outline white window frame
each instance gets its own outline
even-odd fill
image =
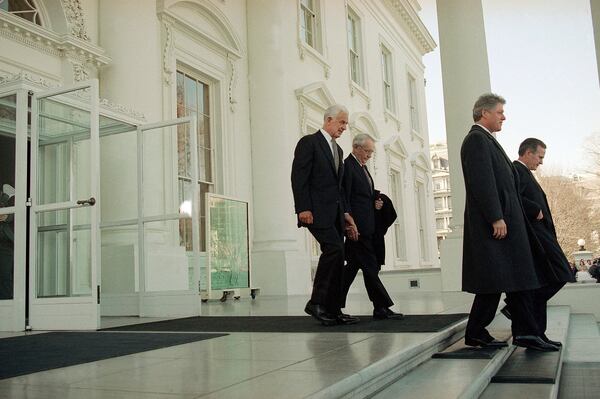
[[[393,225],[393,227],[395,266],[408,266],[408,256],[406,234],[406,225],[403,212],[405,205],[403,189],[404,189],[404,181],[405,177],[401,167],[397,166],[393,161],[402,162],[402,160],[394,157],[389,170],[389,188],[391,196],[397,212],[397,217]]]
[[[346,16],[346,33],[348,49],[349,74],[351,82],[364,89],[365,87],[363,54],[362,35],[362,22],[358,13],[348,5]],[[356,69],[352,67],[354,66],[353,60],[356,60]],[[352,44],[350,40],[351,33],[352,33]],[[350,32],[351,27],[354,29]]]
[[[420,109],[419,104],[419,98],[417,89],[416,78],[410,72],[407,74],[408,84],[408,96],[409,112],[410,126],[413,133],[421,137]]]
[[[380,54],[382,78],[383,101],[384,109],[395,116],[396,110],[395,89],[393,67],[393,58],[391,50],[384,43],[380,43]]]

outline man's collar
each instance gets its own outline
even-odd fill
[[[523,162],[519,159],[515,160],[523,165],[529,170],[529,167]]]
[[[354,155],[355,154],[351,152],[351,154],[361,167],[364,166],[362,162],[361,164],[361,161]]]
[[[484,126],[478,123],[475,123],[475,125],[476,125],[482,128],[482,129],[493,137],[496,138],[496,133],[493,133],[488,130],[490,129],[488,129]]]
[[[320,131],[323,135],[327,141],[329,144],[330,142],[331,144],[332,136],[321,128],[322,129],[319,129]]]

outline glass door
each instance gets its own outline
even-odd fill
[[[99,328],[100,276],[99,225],[100,216],[99,197],[99,100],[97,79],[65,88],[34,94],[32,101],[31,146],[31,195],[30,234],[29,325],[36,330],[79,329],[95,329]]]
[[[140,317],[179,317],[199,315],[200,309],[199,285],[200,241],[199,205],[201,188],[198,182],[197,123],[193,115],[159,123],[138,126],[138,240],[139,254],[141,261],[139,289],[140,293]]]

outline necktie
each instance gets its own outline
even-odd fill
[[[332,138],[331,143],[332,143],[332,147],[334,163],[335,169],[337,174],[339,167],[339,160],[340,162],[339,154],[336,143],[335,138]]]
[[[369,183],[369,188],[372,193],[373,190],[373,182],[371,177],[369,173],[366,165],[363,165],[362,167],[365,174]]]

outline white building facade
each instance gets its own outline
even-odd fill
[[[0,94],[5,104],[24,107],[32,95],[97,79],[100,111],[127,125],[110,132],[100,116],[99,169],[92,163],[76,170],[98,176],[97,211],[69,231],[73,237],[97,218],[99,228],[98,249],[94,256],[78,249],[73,238],[62,250],[57,226],[68,225],[57,212],[54,225],[36,213],[37,256],[47,273],[27,274],[27,219],[29,195],[26,170],[36,154],[53,189],[36,183],[38,197],[70,188],[80,179],[80,187],[87,187],[88,181],[73,171],[73,159],[85,162],[88,147],[69,137],[70,147],[37,147],[28,153],[28,139],[17,136],[31,121],[7,111],[2,118],[13,119],[17,130],[4,129],[2,135],[9,138],[2,157],[12,154],[16,166],[3,179],[16,189],[14,206],[1,211],[14,217],[14,298],[0,300],[0,312],[7,316],[0,329],[23,329],[27,294],[29,290],[29,307],[41,298],[54,298],[56,324],[61,325],[60,303],[67,296],[72,305],[83,296],[98,304],[96,316],[125,314],[132,315],[176,316],[199,313],[198,274],[186,271],[205,266],[211,237],[206,232],[206,192],[248,203],[248,237],[253,283],[264,294],[284,295],[309,294],[312,285],[311,270],[319,256],[309,232],[297,228],[290,183],[290,173],[294,147],[299,138],[320,128],[324,109],[337,102],[350,109],[350,128],[338,142],[348,155],[353,135],[363,131],[376,139],[376,153],[370,165],[376,188],[392,197],[399,217],[387,236],[386,271],[413,274],[426,270],[439,276],[422,57],[436,46],[417,14],[420,8],[416,0],[251,0],[128,0],[3,0],[0,9]],[[97,272],[77,274],[76,259],[98,258]],[[166,133],[154,123],[179,119],[178,129]],[[180,216],[187,200],[193,202],[193,218]],[[45,314],[42,307],[27,314],[34,329],[38,326],[31,318]],[[55,116],[53,124],[74,116],[75,111]],[[128,127],[139,134],[110,135]],[[11,98],[10,87],[25,94]],[[43,240],[47,231],[55,231],[55,238]],[[58,182],[62,172],[66,174],[64,188]],[[180,262],[185,265],[183,274],[175,266]],[[58,265],[63,258],[69,260],[63,269]],[[153,293],[140,299],[140,291]],[[94,92],[93,84],[81,90]],[[437,281],[429,289],[441,289]]]
[[[448,151],[445,143],[432,143],[430,147],[432,175],[434,203],[434,208],[436,223],[436,232],[438,247],[439,251],[440,244],[451,231],[452,215],[452,211],[450,179],[448,156]]]

